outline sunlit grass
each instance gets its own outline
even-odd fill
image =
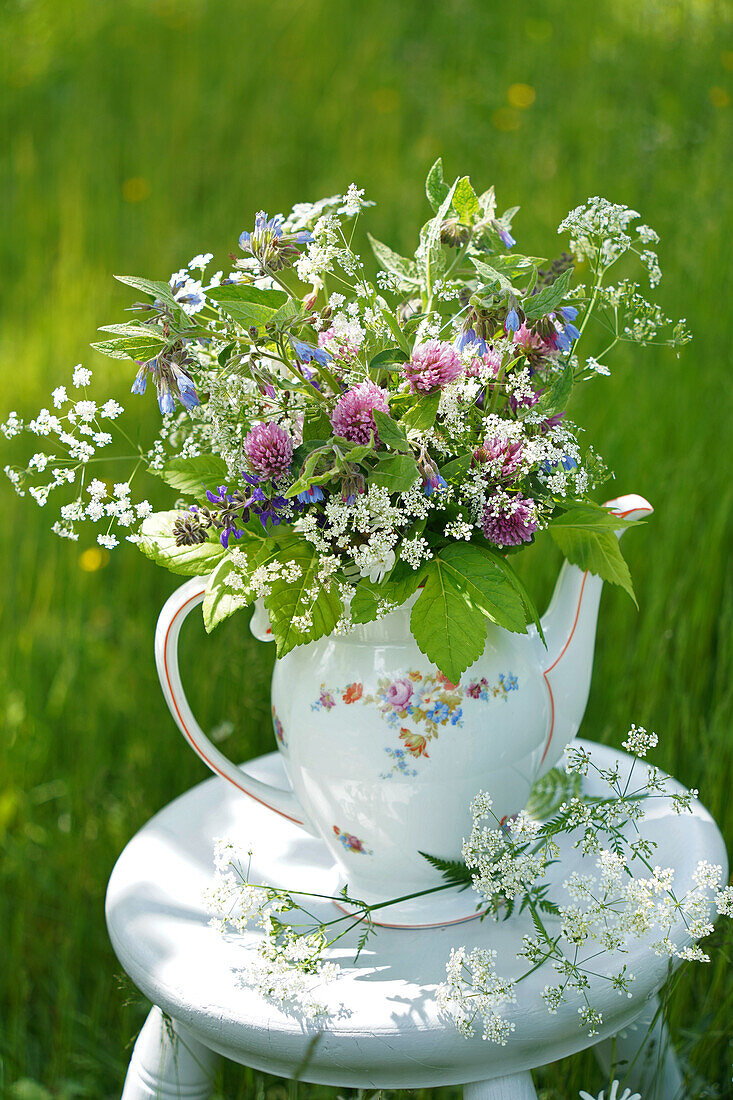
[[[15,0],[0,11],[3,230],[0,350],[5,382],[1,411],[33,412],[79,360],[95,368],[118,397],[130,389],[130,371],[87,351],[97,325],[120,319],[129,299],[112,272],[165,277],[201,249],[225,256],[256,208],[279,210],[357,182],[379,201],[370,221],[375,235],[405,250],[427,213],[420,191],[427,165],[442,153],[448,174],[468,171],[482,188],[494,181],[501,204],[521,203],[516,236],[551,257],[561,245],[553,229],[567,209],[594,193],[635,206],[662,235],[663,305],[687,317],[696,339],[680,358],[662,351],[620,353],[612,378],[594,383],[574,412],[617,473],[607,495],[639,491],[655,504],[656,514],[627,544],[641,612],[618,591],[604,595],[586,735],[618,744],[632,719],[659,731],[657,761],[699,790],[732,841],[730,785],[733,649],[729,301],[731,54],[726,48],[722,8],[713,3],[544,3],[511,7],[474,0],[349,2],[126,0],[110,5],[88,0]],[[116,1096],[145,1005],[120,975],[103,924],[103,893],[114,859],[130,836],[154,811],[205,775],[176,732],[158,691],[151,654],[157,611],[176,583],[130,549],[107,556],[97,548],[57,543],[47,532],[53,517],[6,491],[0,528],[5,580],[0,596],[2,764],[0,771],[0,1060],[0,1097],[21,1077],[43,1082],[55,1097]],[[224,746],[235,759],[270,750],[268,679],[272,653],[250,639],[245,615],[206,639],[200,626],[187,627],[182,664],[191,678],[191,701],[205,728],[230,720],[236,730]],[[712,967],[685,975],[672,1007],[673,1030],[693,1073],[727,1091],[730,1074],[731,943],[720,936]],[[583,1054],[535,1075],[552,1100],[604,1085],[590,1055]],[[273,1080],[229,1066],[219,1087],[227,1098],[285,1096]],[[558,561],[534,554],[527,575],[539,597],[547,595]],[[150,434],[156,427],[155,402],[130,398]],[[300,1095],[334,1098],[336,1091],[313,1086]]]

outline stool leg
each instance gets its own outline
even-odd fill
[[[655,996],[648,1003],[640,1016],[613,1039],[605,1040],[595,1046],[594,1052],[602,1069],[609,1075],[615,1058],[614,1075],[623,1085],[641,1093],[645,1100],[681,1100],[685,1096],[682,1076],[666,1026],[660,1014],[652,1027],[652,1022],[659,1008],[659,1000]]]
[[[463,1100],[538,1100],[529,1071],[490,1080],[474,1082],[464,1085]]]
[[[136,1041],[123,1089],[122,1100],[206,1100],[212,1090],[212,1079],[217,1059],[214,1053],[181,1030],[176,1022],[163,1015],[160,1009],[153,1006]]]

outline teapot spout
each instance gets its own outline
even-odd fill
[[[565,561],[563,565],[545,616],[540,620],[548,649],[542,652],[543,674],[549,696],[549,728],[539,778],[557,764],[567,746],[576,736],[585,711],[590,687],[598,610],[603,582],[600,578]],[[604,506],[621,519],[639,519],[652,513],[654,508],[642,497],[632,494],[607,502]],[[618,538],[624,532],[621,528],[617,533]]]

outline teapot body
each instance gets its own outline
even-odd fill
[[[372,903],[433,888],[443,880],[421,853],[457,860],[471,827],[470,803],[478,791],[488,791],[499,820],[524,807],[545,753],[551,718],[550,696],[529,639],[490,625],[484,652],[454,686],[422,654],[409,632],[409,607],[404,607],[344,637],[331,636],[292,651],[276,662],[272,685],[273,728],[296,798],[327,845],[352,896]],[[466,895],[463,907],[475,908],[475,900]]]

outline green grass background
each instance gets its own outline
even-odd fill
[[[0,197],[2,201],[0,339],[3,386],[0,414],[34,412],[80,359],[119,397],[129,391],[130,371],[87,350],[98,325],[121,319],[130,295],[110,278],[113,271],[165,277],[200,250],[226,256],[257,208],[279,211],[358,182],[380,203],[369,216],[374,234],[405,250],[426,215],[421,183],[432,160],[442,154],[448,175],[468,172],[481,188],[494,181],[503,205],[522,204],[515,231],[522,251],[550,256],[559,248],[554,228],[565,212],[592,193],[635,206],[662,235],[662,303],[670,313],[686,316],[696,339],[679,357],[659,349],[621,351],[611,378],[592,383],[573,411],[617,473],[609,494],[640,491],[657,507],[649,526],[627,537],[640,612],[617,590],[604,595],[585,735],[618,745],[632,720],[659,731],[656,761],[699,790],[730,842],[733,838],[731,703],[733,672],[731,542],[730,136],[733,48],[725,6],[710,0],[547,0],[502,4],[489,0],[247,0],[7,0],[0,9]],[[206,775],[173,726],[156,685],[151,642],[158,609],[178,582],[127,548],[90,573],[79,566],[83,548],[53,539],[50,514],[16,498],[2,490],[0,635],[0,1097],[116,1097],[145,1004],[123,976],[107,941],[103,918],[105,883],[121,847],[153,812]],[[183,665],[191,675],[191,700],[205,727],[231,720],[230,755],[243,758],[271,748],[267,697],[271,652],[249,638],[245,615],[205,640],[200,625],[187,627]],[[684,972],[671,1003],[672,1027],[696,1096],[731,1096],[732,936],[719,931],[712,966]],[[536,1072],[536,1082],[552,1100],[605,1084],[588,1053]],[[277,1080],[229,1065],[217,1080],[221,1096],[276,1099],[287,1094]],[[557,560],[535,554],[528,572],[538,598],[546,598]],[[536,90],[532,106],[513,108],[509,88],[519,82]],[[157,418],[152,398],[129,400],[152,432]],[[301,1085],[300,1097],[335,1097],[336,1090]]]

